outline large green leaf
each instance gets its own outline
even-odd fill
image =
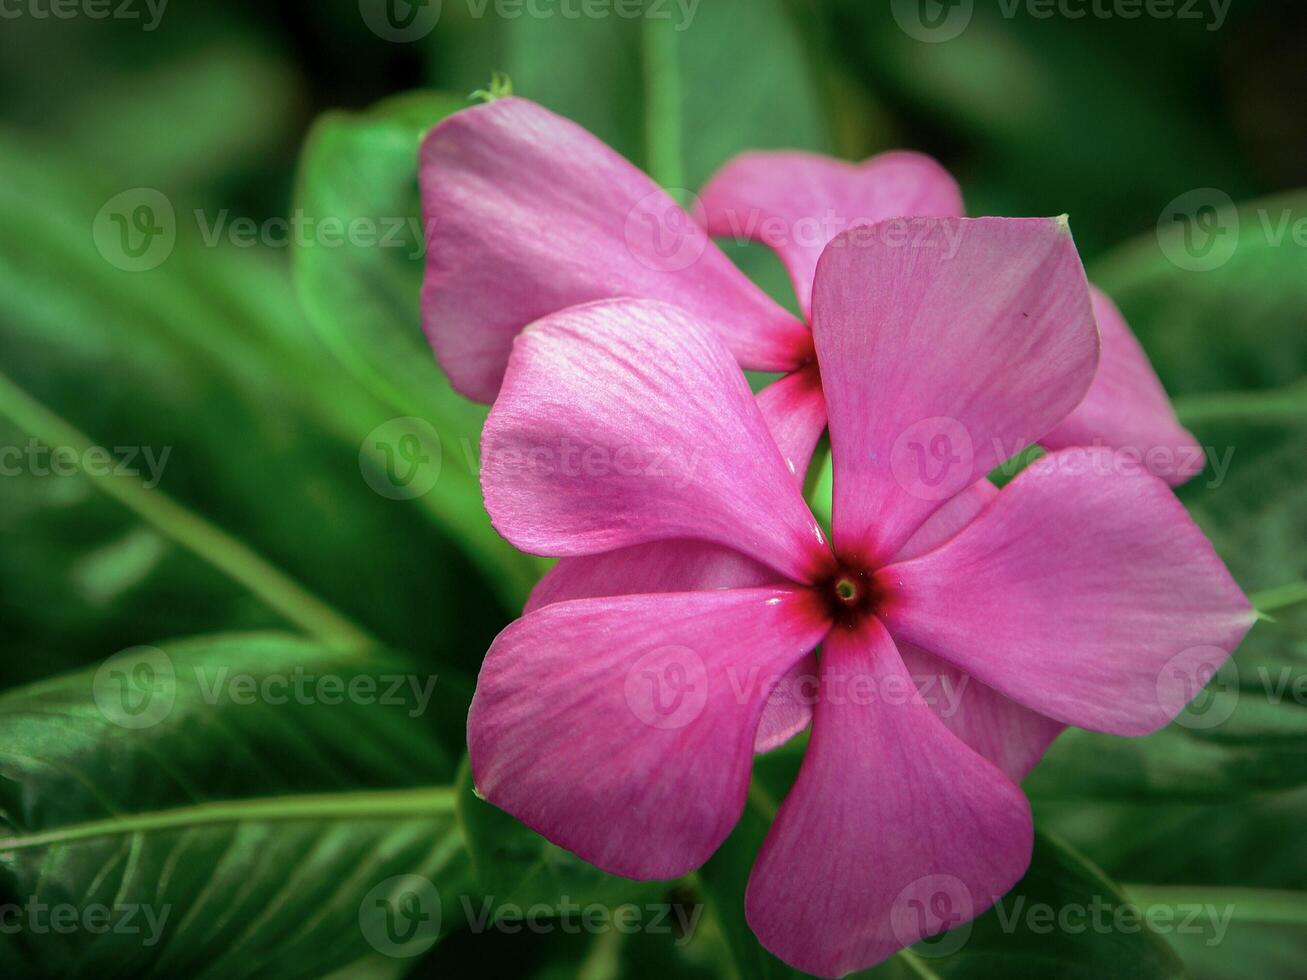
[[[346,228],[344,244],[325,244],[317,233],[298,237],[292,255],[297,288],[306,313],[324,342],[357,383],[401,417],[423,419],[429,426],[412,429],[427,454],[440,461],[440,485],[423,499],[450,534],[457,537],[510,604],[519,603],[540,572],[539,564],[513,550],[495,534],[482,508],[479,484],[479,436],[486,409],[459,396],[436,365],[422,329],[419,305],[425,244],[417,181],[418,147],[423,134],[445,116],[464,106],[463,100],[439,95],[414,94],[391,99],[362,114],[330,113],[319,120],[305,145],[297,187],[296,209],[313,229]]]
[[[11,624],[7,679],[25,679],[175,631],[292,626],[346,645],[366,646],[373,637],[474,669],[501,617],[489,590],[433,519],[433,510],[380,496],[365,482],[386,464],[375,434],[398,413],[364,391],[320,349],[283,272],[266,250],[207,244],[184,201],[175,201],[176,245],[154,270],[126,271],[99,251],[91,229],[115,190],[46,148],[6,139],[0,146],[0,333],[6,353],[0,385],[0,413],[7,471],[0,517],[8,545],[0,553],[1,603]],[[25,461],[28,447],[57,448],[81,464],[94,446],[110,452],[116,463],[132,452],[137,476],[114,472],[88,478],[83,465],[60,477]],[[149,471],[142,449],[165,461],[159,474]],[[434,630],[433,609],[452,613]]]
[[[107,977],[316,977],[372,954],[416,956],[436,937],[419,931],[410,946],[391,945],[378,901],[393,901],[436,924],[446,931],[458,920],[449,901],[466,892],[466,864],[450,785],[455,761],[434,736],[437,680],[399,660],[360,660],[284,634],[235,634],[125,651],[99,667],[0,695],[0,886],[8,918],[0,939],[0,966],[8,976]]]

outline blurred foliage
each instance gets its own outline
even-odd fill
[[[922,43],[894,20],[909,5],[840,0],[726,0],[660,5],[664,18],[531,16],[560,5],[444,0],[432,31],[398,44],[367,28],[367,0],[167,6],[153,30],[137,19],[37,16],[49,4],[22,3],[0,32],[0,447],[135,447],[140,475],[0,476],[0,616],[5,646],[0,705],[0,900],[128,901],[177,907],[159,951],[115,937],[0,935],[5,975],[455,977],[501,972],[534,977],[794,976],[749,934],[741,906],[752,856],[802,757],[803,737],[760,760],[744,821],[706,868],[676,883],[634,883],[600,874],[477,799],[466,775],[463,722],[480,658],[542,568],[497,540],[480,506],[475,447],[484,410],[457,399],[429,356],[418,318],[416,145],[424,131],[503,70],[517,91],[579,121],[684,197],[742,148],[793,147],[857,158],[900,145],[934,153],[961,181],[971,214],[1069,214],[1092,277],[1116,298],[1213,463],[1179,493],[1241,583],[1267,611],[1210,694],[1230,719],[1213,729],[1176,725],[1142,740],[1068,731],[1027,781],[1042,835],[1030,873],[1011,896],[1059,906],[1093,900],[1231,906],[1224,936],[1175,932],[1052,937],[1003,928],[995,911],[976,921],[959,953],[936,957],[928,945],[870,972],[879,976],[1296,977],[1307,937],[1307,705],[1291,694],[1307,667],[1307,246],[1293,231],[1307,216],[1307,131],[1300,102],[1307,8],[1290,0],[1188,5],[1198,17],[1063,16],[1043,5],[976,0],[968,27],[948,43]],[[206,695],[202,680],[220,669],[261,679],[302,670],[349,678],[395,673],[438,677],[431,709],[414,716],[377,704],[248,705]],[[356,916],[369,889],[403,872],[431,877],[446,909],[437,944],[419,957],[378,956]],[[1168,202],[1195,188],[1217,188],[1238,204],[1238,247],[1219,269],[1191,272],[1169,261],[1155,230]],[[141,643],[156,643],[176,674],[175,703],[162,723],[139,731],[107,723],[96,704],[105,658]],[[117,193],[155,188],[175,209],[177,243],[156,269],[125,273],[97,249],[96,216]],[[654,902],[703,914],[690,935],[514,929],[507,909],[562,899],[607,907]],[[421,420],[440,473],[429,493],[393,500],[368,484],[387,465],[375,432],[397,417]],[[320,239],[238,241],[232,222],[397,222],[404,247],[324,246]],[[730,246],[730,254],[780,301],[794,305],[781,266],[763,248]],[[488,898],[493,916],[478,930],[461,917]],[[167,458],[155,487],[141,452]]]

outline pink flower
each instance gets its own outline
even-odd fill
[[[483,489],[494,526],[522,550],[581,563],[543,581],[526,614],[497,637],[483,664],[468,723],[474,782],[490,802],[604,870],[637,878],[674,878],[702,864],[728,835],[744,808],[754,752],[773,692],[805,668],[818,673],[811,738],[799,777],[775,819],[750,879],[746,915],[763,945],[796,967],[830,977],[868,966],[921,937],[982,912],[1023,875],[1032,848],[1030,808],[1016,784],[1064,724],[1135,736],[1167,724],[1252,624],[1250,605],[1164,482],[1095,448],[1054,451],[1000,491],[983,479],[1007,446],[1051,429],[1078,404],[1093,380],[1099,350],[1088,288],[1066,225],[1054,219],[935,219],[909,221],[910,246],[891,238],[889,224],[847,230],[826,246],[815,271],[811,302],[814,342],[827,402],[834,473],[833,542],[814,520],[722,333],[704,326],[702,314],[652,299],[616,299],[569,307],[539,320],[517,338],[483,436]],[[952,711],[918,691],[919,674],[950,677],[968,693]]]
[[[746,153],[729,162],[704,189],[702,202],[689,215],[644,174],[581,128],[524,99],[508,98],[457,113],[434,128],[423,145],[420,176],[429,237],[423,320],[437,356],[459,392],[489,404],[499,388],[513,339],[527,323],[572,305],[620,296],[664,300],[680,306],[713,329],[744,368],[788,373],[760,396],[760,407],[795,474],[803,474],[827,420],[809,330],[753,285],[705,234],[762,240],[776,250],[790,273],[801,308],[808,317],[816,261],[829,240],[854,222],[871,223],[898,216],[961,216],[964,204],[955,181],[931,158],[911,152],[888,152],[856,165],[799,152]],[[1101,368],[1083,401],[1051,432],[1034,434],[1047,448],[1101,444],[1135,453],[1168,482],[1181,483],[1203,467],[1201,450],[1178,422],[1146,357],[1112,301],[1095,289],[1093,303],[1102,337]]]

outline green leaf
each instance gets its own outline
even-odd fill
[[[423,332],[419,307],[425,243],[417,181],[418,148],[423,134],[448,114],[467,105],[464,100],[441,95],[413,94],[389,99],[363,114],[329,113],[316,123],[303,152],[296,193],[296,209],[314,229],[346,228],[346,243],[332,245],[315,233],[298,237],[292,256],[296,284],[303,307],[320,337],[362,390],[370,392],[398,416],[423,419],[431,429],[415,429],[426,453],[441,461],[439,492],[421,497],[446,532],[458,539],[511,607],[519,605],[542,570],[539,563],[513,550],[493,531],[482,506],[479,482],[479,434],[487,410],[456,394],[436,364]]]
[[[378,898],[432,915],[466,889],[466,863],[454,810],[453,759],[434,736],[427,676],[396,659],[366,663],[294,637],[263,634],[211,637],[124,652],[95,670],[66,675],[0,696],[0,738],[7,748],[0,769],[0,887],[9,917],[0,939],[0,967],[9,976],[251,976],[316,977],[375,953],[414,955],[432,944],[436,934],[419,933],[411,947],[388,946]],[[440,928],[447,930],[457,918],[449,907]],[[409,874],[432,881],[439,900],[420,882]]]
[[[501,619],[482,580],[425,511],[380,495],[365,482],[385,463],[372,435],[397,413],[366,393],[322,351],[300,312],[288,278],[267,250],[206,243],[195,212],[182,199],[171,203],[177,242],[155,269],[125,272],[91,235],[98,215],[119,192],[79,166],[13,138],[0,140],[0,338],[6,353],[0,389],[6,503],[1,509],[0,603],[11,626],[9,683],[81,663],[150,637],[218,629],[291,627],[356,646],[366,637],[435,654],[472,672]],[[110,455],[109,474],[88,478],[86,448]],[[433,596],[439,609],[458,610],[438,632],[432,629]],[[63,475],[50,473],[51,449],[72,464]]]

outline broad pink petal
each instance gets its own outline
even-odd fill
[[[523,610],[528,613],[555,602],[592,597],[731,589],[784,584],[784,578],[771,568],[727,547],[703,541],[676,539],[637,545],[600,554],[561,559],[537,584]]]
[[[804,314],[810,313],[812,284],[819,257],[827,242],[849,227],[904,216],[961,216],[964,212],[959,186],[943,167],[928,156],[908,151],[888,151],[857,164],[805,152],[746,152],[728,161],[703,189],[701,198],[709,232],[714,236],[759,241],[776,250],[788,271]]]
[[[877,575],[890,594],[882,614],[894,637],[926,649],[1021,704],[1066,724],[1127,735],[1143,735],[1171,721],[1238,644],[1254,619],[1250,605],[1209,543],[1164,482],[1142,472],[1123,473],[1110,451],[1083,449],[1056,452],[1028,467],[971,525],[934,552],[882,569]]]
[[[828,409],[834,473],[833,522],[837,549],[873,563],[888,560],[935,509],[1008,457],[1039,438],[1078,403],[1092,380],[1099,347],[1086,280],[1066,223],[1059,219],[927,218],[852,229],[833,240],[821,257],[814,289],[814,333]]]
[[[756,728],[772,683],[819,642],[827,628],[823,607],[807,589],[778,588],[587,599],[550,605],[511,624],[493,643],[482,667],[468,721],[469,754],[475,784],[483,796],[536,831],[610,873],[640,878],[673,878],[696,868],[712,854],[740,817],[747,794]]]
[[[894,556],[894,562],[905,561],[935,549],[955,535],[974,520],[984,508],[997,497],[999,490],[986,478],[982,478],[940,506],[909,538]]]
[[[1151,472],[1174,486],[1184,482],[1202,470],[1206,462],[1202,448],[1177,419],[1172,406],[1145,353],[1112,299],[1091,285],[1093,308],[1100,332],[1102,351],[1098,369],[1088,393],[1074,411],[1039,441],[1048,448],[1105,446],[1122,451],[1123,455],[1141,460]]]
[[[427,235],[427,265],[423,293],[423,323],[439,359],[458,391],[488,404],[498,391],[514,338],[529,322],[569,306],[624,295],[677,302],[717,331],[745,368],[788,371],[810,357],[812,340],[804,326],[753,285],[710,240],[702,228],[647,176],[578,125],[521,98],[506,98],[458,112],[435,127],[422,144],[419,173]]]
[[[810,581],[830,564],[828,547],[762,417],[741,371],[718,338],[677,307],[648,300],[616,300],[574,307],[535,323],[518,339],[501,392],[487,420],[482,436],[482,480],[487,510],[500,533],[521,550],[549,556],[596,554],[656,540],[691,538],[733,547],[797,581]]]
[[[1026,870],[1033,842],[1029,805],[1019,789],[996,768],[953,736],[930,710],[911,695],[912,681],[886,630],[873,618],[856,632],[834,629],[824,643],[821,658],[821,691],[808,750],[795,785],[781,807],[754,868],[746,896],[748,922],[763,945],[792,966],[821,976],[836,977],[870,966],[919,939],[978,915],[1006,892]]]
[[[816,364],[787,375],[764,388],[757,396],[758,405],[769,428],[791,471],[802,487],[814,450],[827,423],[825,401]]]
[[[924,700],[951,732],[1018,782],[1027,775],[1065,726],[1015,702],[943,660],[906,642],[896,639],[896,645]]]

